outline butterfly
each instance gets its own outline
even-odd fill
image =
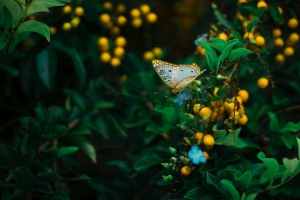
[[[152,60],[153,67],[161,78],[167,85],[173,89],[172,92],[175,93],[180,92],[193,81],[203,72],[200,72],[200,68],[194,63],[190,65],[183,64],[177,65],[163,61],[159,60]]]

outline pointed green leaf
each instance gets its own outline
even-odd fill
[[[283,163],[284,165],[291,174],[293,175],[295,170],[298,165],[299,161],[297,158],[290,159],[286,158],[283,158]]]
[[[91,143],[86,137],[82,136],[78,136],[74,137],[68,137],[68,141],[75,145],[85,152],[87,156],[89,156],[91,160],[95,163],[97,162],[97,156],[96,151],[94,147]]]
[[[204,50],[206,59],[208,65],[210,70],[214,70],[214,65],[215,61],[213,55],[208,51]]]
[[[50,28],[45,24],[41,22],[39,22],[35,20],[28,20],[21,24],[21,26],[17,29],[16,36],[16,37],[20,34],[26,32],[35,32],[40,34],[46,38],[49,43],[50,39]]]
[[[275,131],[278,132],[279,130],[279,122],[276,115],[274,113],[270,112],[267,113],[270,119],[269,128],[271,131]]]
[[[259,18],[255,17],[253,17],[252,21],[248,24],[246,28],[247,32],[251,33],[249,32],[251,32],[253,27],[255,26],[260,22]]]
[[[27,10],[26,16],[28,16],[35,13],[42,12],[49,12],[49,10],[44,6],[36,2],[32,2],[29,6]]]
[[[271,17],[273,18],[275,22],[279,23],[283,22],[283,17],[280,13],[278,9],[277,2],[274,0],[273,0],[268,4],[269,6],[269,10],[268,8]]]
[[[282,176],[280,182],[281,180],[281,184],[282,183],[288,178],[292,175],[291,174],[289,170],[286,170]]]
[[[233,61],[238,59],[239,58],[247,55],[248,54],[254,53],[252,51],[245,48],[237,48],[239,49],[232,50],[229,57],[229,63]]]
[[[243,41],[242,37],[239,32],[235,31],[236,30],[231,30],[231,31],[233,35],[234,39],[238,39],[241,43]]]
[[[231,199],[234,200],[240,200],[240,196],[238,192],[235,188],[235,187],[231,181],[224,179],[222,180],[221,181],[221,182],[229,192],[231,195]]]
[[[33,0],[33,2],[37,3],[46,7],[47,8],[59,6],[64,6],[65,4],[55,0]]]
[[[0,3],[4,5],[9,11],[12,16],[13,20],[13,28],[15,27],[22,17],[22,9],[21,7],[16,1],[12,0],[0,0]]]
[[[263,152],[259,152],[257,156],[259,159],[263,161],[267,168],[266,174],[269,180],[272,180],[275,176],[277,173],[279,169],[279,165],[277,161],[273,158],[266,158],[264,153]]]
[[[78,151],[78,147],[74,146],[68,146],[70,147],[65,147],[59,148],[58,153],[57,157],[58,155],[58,159],[59,158],[66,156],[70,154],[76,153]]]

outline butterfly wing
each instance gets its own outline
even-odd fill
[[[166,62],[158,60],[153,60],[152,63],[154,68],[163,81],[170,87],[173,88],[177,85],[177,66],[171,63]]]
[[[187,86],[193,81],[201,74],[200,69],[196,64],[191,64],[193,65],[179,65],[178,68],[176,78],[177,76],[177,82],[174,88],[174,92],[179,91],[183,89]]]

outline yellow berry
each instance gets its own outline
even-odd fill
[[[236,101],[240,104],[242,104],[243,101],[241,97],[239,96],[233,96],[232,99],[231,99],[233,103],[238,104],[234,102],[236,102]]]
[[[127,75],[126,74],[122,74],[120,78],[121,81],[124,82],[127,80]]]
[[[64,31],[70,31],[72,27],[70,23],[69,22],[65,22],[62,27]]]
[[[228,39],[228,37],[226,33],[222,32],[221,34],[220,32],[219,38],[225,41],[229,40]]]
[[[84,14],[84,9],[81,7],[76,7],[74,11],[75,15],[79,16],[83,16]]]
[[[35,15],[31,15],[27,17],[31,20],[35,20],[36,19]]]
[[[291,18],[288,22],[288,26],[291,28],[296,28],[298,25],[298,20],[295,18]]]
[[[205,151],[203,151],[203,155],[206,159],[210,159],[209,154]]]
[[[241,125],[245,125],[248,121],[248,117],[244,114],[243,113],[239,119],[238,119],[237,123]]]
[[[126,24],[127,20],[128,19],[124,16],[120,15],[121,16],[118,16],[116,21],[118,25],[122,26]]]
[[[155,56],[154,57],[154,53],[151,51],[146,51],[145,53],[144,51],[143,58],[145,61],[149,61],[153,60]]]
[[[142,4],[140,7],[140,9],[142,13],[143,15],[144,13],[144,15],[149,13],[151,8],[150,7],[148,4]]]
[[[282,15],[283,11],[283,9],[279,6],[277,7],[280,14]]]
[[[265,40],[264,37],[260,36],[257,36],[255,39],[257,47],[258,46],[263,46],[265,44]]]
[[[101,14],[99,18],[102,23],[107,24],[111,21],[110,15],[106,13],[102,14]]]
[[[107,52],[103,52],[100,56],[100,60],[104,63],[108,63],[111,59],[111,55]]]
[[[237,4],[239,5],[243,3],[247,3],[247,0],[238,0],[238,3]]]
[[[299,35],[296,33],[291,33],[288,39],[290,41],[288,42],[295,43],[299,41]]]
[[[194,114],[195,114],[199,113],[201,105],[199,104],[194,104],[193,110]]]
[[[130,11],[130,16],[134,18],[136,18],[140,17],[141,14],[139,10],[135,8]]]
[[[285,60],[285,58],[283,54],[280,53],[276,55],[275,60],[279,63],[283,63]]]
[[[51,26],[50,29],[51,35],[55,35],[57,32],[57,31],[56,27]]]
[[[191,168],[187,166],[184,166],[182,167],[180,173],[181,171],[181,175],[186,176],[190,175],[191,171]]]
[[[139,18],[134,18],[131,22],[132,26],[136,28],[139,28],[142,24],[142,20]]]
[[[160,57],[162,54],[162,49],[158,47],[154,47],[156,48],[152,48],[154,49],[152,50],[154,54],[156,57]]]
[[[283,52],[283,54],[287,57],[292,56],[294,53],[294,49],[291,47],[286,47]]]
[[[120,58],[123,57],[123,56],[125,52],[125,50],[121,47],[116,47],[114,50],[114,54],[115,56]]]
[[[97,42],[99,46],[109,46],[109,40],[105,37],[99,37]]]
[[[267,87],[269,82],[267,78],[263,77],[259,78],[257,82],[257,86],[262,89],[266,88]]]
[[[220,114],[224,113],[224,109],[225,110],[223,106],[223,105],[220,107],[214,108],[214,112],[218,114]]]
[[[110,2],[105,2],[101,5],[103,5],[103,9],[104,8],[107,10],[112,10],[113,8],[113,4]]]
[[[202,140],[204,135],[203,132],[197,132],[195,135],[195,139],[200,140]]]
[[[226,101],[223,105],[224,109],[229,112],[233,111],[234,109],[234,103],[232,102],[233,103],[229,103]]]
[[[205,136],[204,134],[203,141],[204,145],[208,148],[210,148],[214,145],[215,141],[214,137],[212,135],[208,134],[206,134]]]
[[[259,1],[257,4],[257,8],[259,8],[263,7],[268,8],[267,4],[265,4],[267,3],[263,1]]]
[[[121,62],[121,60],[119,58],[115,57],[113,57],[110,62],[111,66],[115,68],[120,66]]]
[[[118,13],[124,13],[126,10],[126,6],[123,4],[118,4],[116,10]]]
[[[199,115],[203,118],[209,116],[213,115],[212,114],[212,110],[208,107],[205,107],[201,109],[199,113]]]
[[[249,20],[245,20],[246,21],[243,21],[242,25],[245,29],[247,27],[250,22]]]
[[[155,23],[157,20],[157,15],[154,13],[150,13],[146,16],[146,20],[150,23]]]
[[[115,41],[116,46],[124,47],[125,46],[127,42],[125,38],[122,36],[120,36],[116,38]]]
[[[197,49],[197,53],[198,51],[201,56],[205,56],[205,54],[204,50],[202,46],[198,46]]]
[[[211,106],[214,108],[218,108],[222,106],[223,105],[223,101],[221,100],[214,100],[216,101],[211,101]]]
[[[243,102],[247,102],[247,101],[249,97],[249,93],[245,90],[241,90],[238,92],[238,96],[242,99]]]
[[[69,5],[65,5],[63,8],[63,13],[66,14],[70,13],[72,10],[71,6]]]
[[[253,40],[254,38],[254,37],[253,33],[245,33],[244,36],[244,38],[249,38],[249,40]]]
[[[283,47],[284,46],[284,42],[282,38],[276,38],[274,41],[274,45],[277,47]]]
[[[114,26],[113,28],[112,26],[111,33],[115,35],[119,35],[120,33],[120,28],[118,26]]]
[[[71,20],[70,24],[71,22],[72,27],[76,28],[80,23],[81,22],[80,18],[76,17],[75,17]]]
[[[280,35],[281,37],[281,30],[278,28],[276,28],[272,30],[272,36],[275,38],[279,37]]]
[[[240,115],[239,111],[235,110],[236,111],[231,111],[229,115],[229,119],[234,120],[235,120],[239,119],[239,115]]]
[[[217,96],[217,93],[219,89],[220,88],[216,87],[215,86],[213,94],[216,96]]]

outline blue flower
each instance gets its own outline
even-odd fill
[[[201,41],[207,38],[208,36],[208,34],[206,33],[204,34],[194,41],[194,43],[197,47],[200,46],[202,45],[198,42]]]
[[[177,98],[174,99],[174,102],[180,104],[178,105],[182,105],[184,100],[188,100],[190,98],[190,94],[188,90],[183,90],[182,92],[178,94]]]
[[[189,152],[188,151],[188,156],[192,161],[194,164],[205,163],[207,160],[204,156],[201,150],[201,148],[200,150],[197,146],[193,146]]]

